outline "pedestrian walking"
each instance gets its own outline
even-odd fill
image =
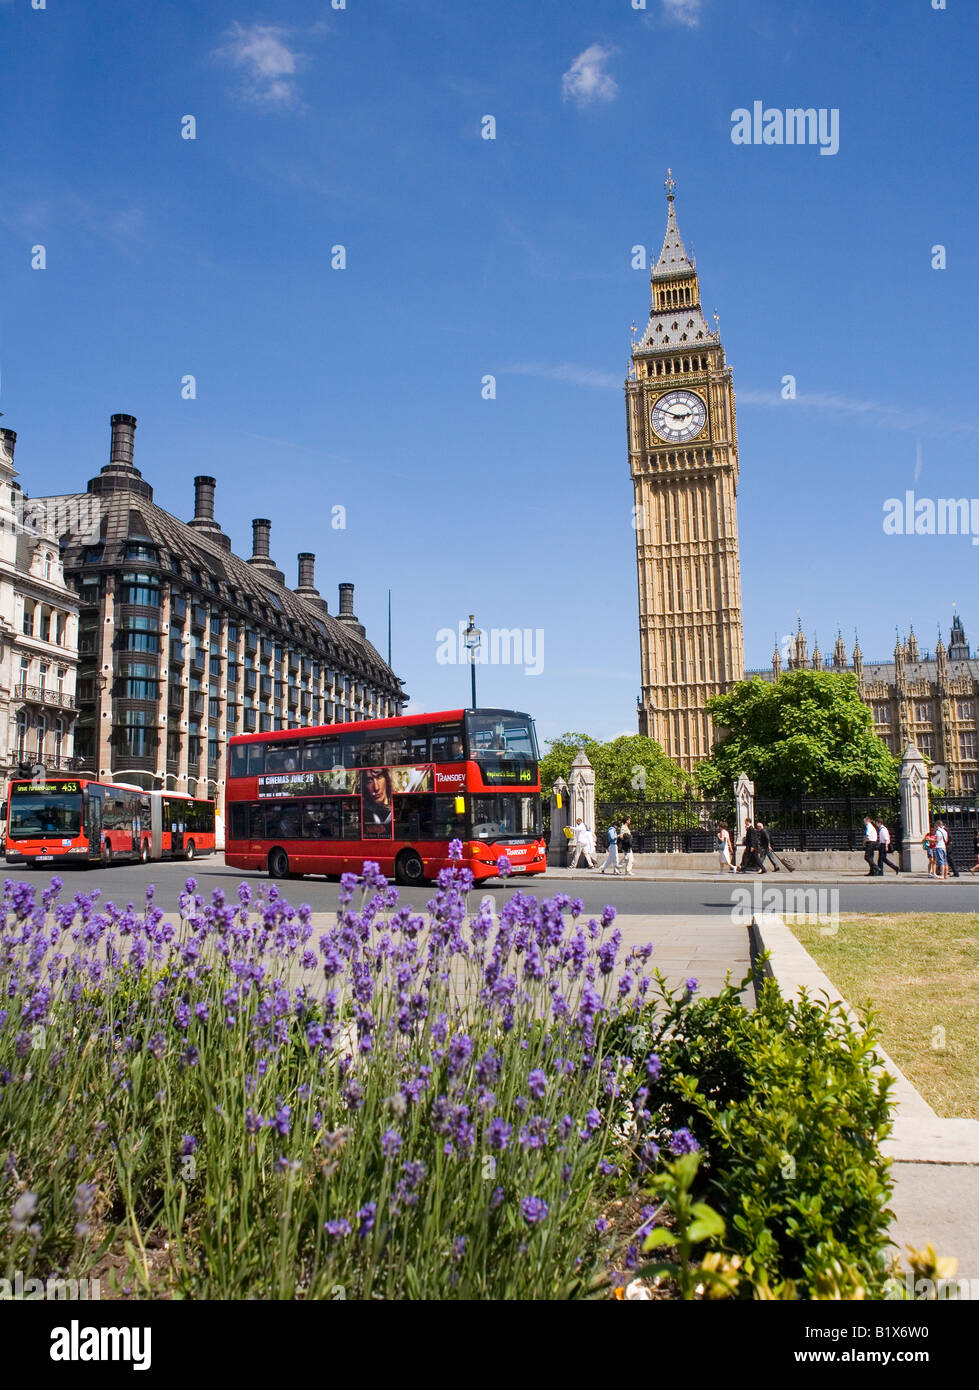
[[[574,831],[574,853],[569,867],[574,870],[583,855],[587,865],[590,869],[596,866],[591,852],[594,841],[591,833],[585,825],[580,815],[577,819]]]
[[[868,866],[868,876],[883,875],[883,869],[878,870],[875,863],[878,845],[878,839],[876,826],[870,817],[864,817],[864,845],[863,854]]]
[[[883,867],[886,863],[896,874],[900,872],[899,866],[891,861],[888,856],[891,840],[889,829],[882,820],[876,820],[875,825],[877,833],[877,865],[879,874],[883,877]]]
[[[749,822],[746,826],[743,844],[744,848],[738,872],[744,873],[750,870],[761,869],[757,856],[757,849],[758,843],[757,834],[754,824]]]
[[[608,827],[606,835],[607,851],[606,857],[601,867],[601,873],[605,873],[608,868],[614,874],[619,874],[618,843],[618,832],[614,823]]]
[[[936,845],[936,837],[933,829],[929,829],[923,838],[922,845],[925,848],[928,860],[928,878],[937,878],[936,869],[935,851]]]
[[[936,877],[943,880],[948,878],[948,833],[942,821],[937,820],[934,828],[935,844],[935,855]]]
[[[780,872],[780,867],[773,853],[773,847],[770,833],[763,822],[756,822],[757,850],[760,865],[762,872],[766,872],[765,866],[766,860],[770,861],[775,872]]]
[[[719,866],[722,872],[728,870],[733,873],[737,871],[734,862],[734,852],[730,832],[726,823],[723,822],[719,824],[716,838]],[[979,853],[977,853],[977,866],[979,866]]]
[[[947,870],[952,876],[956,878],[960,876],[960,872],[957,867],[955,861],[951,835],[943,820],[938,822],[944,832],[946,839],[945,849],[946,853]]]
[[[633,876],[633,844],[631,824],[631,818],[627,817],[622,824],[618,833],[618,844],[623,858],[624,868],[626,876]]]

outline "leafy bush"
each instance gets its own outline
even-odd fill
[[[620,1022],[618,1037],[635,1057],[655,1047],[659,1077],[644,1079],[649,1113],[668,1130],[691,1133],[691,1143],[706,1150],[704,1196],[723,1212],[727,1228],[723,1248],[740,1256],[756,1297],[824,1297],[827,1289],[865,1289],[879,1296],[886,1278],[889,1174],[878,1145],[890,1133],[892,1079],[877,1066],[873,1020],[862,1033],[853,1026],[842,1007],[803,997],[797,1002],[783,1000],[774,981],[763,982],[754,1011],[744,1009],[738,999],[743,985],[699,1001],[665,991],[658,1014],[649,1009],[637,1028]]]

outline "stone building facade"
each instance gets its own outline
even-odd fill
[[[816,642],[810,657],[801,622],[788,647],[787,660],[776,646],[770,670],[748,673],[776,681],[785,669],[821,669],[852,673],[857,679],[862,700],[870,707],[876,731],[890,751],[900,757],[911,742],[929,762],[931,780],[954,795],[975,795],[979,788],[979,657],[972,655],[961,618],[955,614],[947,647],[939,634],[934,653],[921,651],[912,626],[906,639],[898,638],[891,661],[865,660],[857,639],[850,657],[841,634],[837,635],[832,657],[826,662]]]
[[[711,696],[728,690],[743,676],[744,660],[736,494],[739,468],[733,379],[718,332],[710,329],[704,317],[695,261],[688,255],[676,222],[673,176],[667,178],[667,227],[662,249],[651,273],[651,306],[648,326],[633,346],[626,392],[629,459],[634,488],[634,521],[637,551],[642,691],[639,702],[639,732],[657,740],[669,756],[690,773],[711,752],[715,735],[705,706]]]
[[[314,584],[314,555],[306,551],[298,556],[298,585],[292,589],[270,555],[270,521],[253,520],[253,553],[247,560],[235,555],[214,514],[215,478],[196,477],[194,517],[186,523],[154,504],[152,488],[134,464],[135,417],[112,415],[110,460],[81,495],[40,499],[56,511],[79,520],[62,538],[65,574],[77,592],[79,607],[78,721],[74,749],[88,774],[222,799],[225,784],[227,739],[234,734],[398,715],[407,700],[400,681],[369,641],[354,612],[354,585],[339,584],[339,612],[332,614]]]
[[[65,581],[57,534],[45,525],[46,512],[27,505],[14,468],[15,432],[0,428],[0,781],[5,799],[8,780],[32,768],[32,773],[70,770],[72,764],[78,648],[78,601],[73,589]]]

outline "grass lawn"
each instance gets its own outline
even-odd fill
[[[859,1011],[869,1002],[877,1015],[882,1044],[939,1116],[979,1118],[979,1066],[976,1043],[979,1038],[979,915],[922,913],[899,915],[841,915],[837,936],[821,935],[818,924],[787,918],[787,924],[848,1001]]]

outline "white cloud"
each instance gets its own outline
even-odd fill
[[[286,42],[288,31],[279,27],[255,23],[246,27],[236,21],[228,32],[225,43],[216,51],[218,56],[240,71],[242,79],[240,94],[245,99],[261,106],[282,108],[296,105],[298,100],[295,78],[304,56]]]
[[[687,27],[698,27],[705,0],[663,0],[663,9],[666,17]]]
[[[605,70],[605,65],[615,50],[594,43],[581,53],[573,62],[562,78],[562,92],[564,100],[573,99],[580,107],[598,101],[613,101],[619,91],[616,82]]]
[[[590,388],[623,390],[624,379],[607,372],[571,363],[564,363],[553,365],[538,363],[523,363],[505,367],[500,370],[506,373],[562,381]]]
[[[979,424],[959,419],[952,419],[926,411],[910,411],[904,408],[870,400],[857,399],[831,393],[811,392],[799,392],[795,400],[784,400],[779,392],[760,392],[745,389],[737,392],[737,403],[742,404],[778,408],[788,411],[794,409],[813,410],[843,418],[857,419],[869,424],[920,433],[927,430],[947,436],[964,435],[979,435]]]

